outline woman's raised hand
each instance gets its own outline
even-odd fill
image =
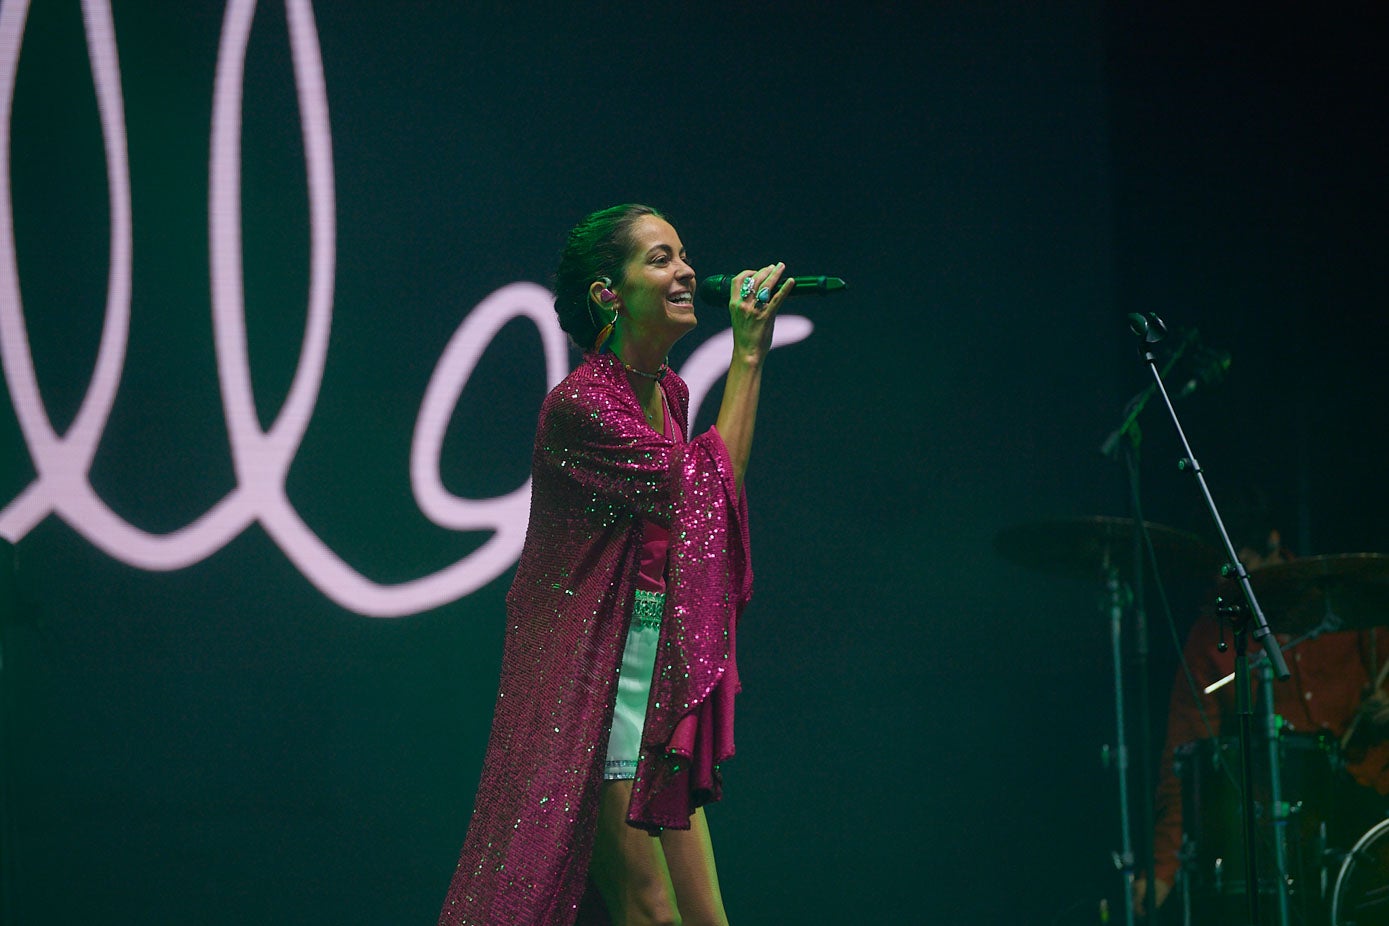
[[[770,348],[775,316],[782,302],[794,288],[794,279],[789,279],[783,287],[776,288],[785,270],[785,263],[778,262],[756,270],[746,270],[734,276],[730,290],[729,310],[736,352],[744,355],[744,359],[760,360]]]

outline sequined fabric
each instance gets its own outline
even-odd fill
[[[526,541],[510,592],[500,687],[473,816],[440,919],[441,926],[472,924],[556,926],[606,921],[600,905],[584,898],[607,741],[645,518],[671,529],[666,605],[629,822],[651,830],[688,827],[693,808],[720,795],[718,764],[733,753],[732,709],[738,683],[735,661],[736,618],[752,593],[745,500],[735,487],[732,463],[714,428],[683,445],[651,430],[621,365],[609,354],[590,355],[543,402],[534,451],[531,513]],[[688,388],[672,373],[661,382],[669,406],[687,434]]]

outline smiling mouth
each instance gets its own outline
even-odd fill
[[[693,305],[693,292],[684,292],[668,297],[668,302],[679,305]]]

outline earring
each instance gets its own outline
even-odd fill
[[[617,317],[615,311],[612,320],[600,328],[593,344],[593,350],[596,352],[600,350],[605,342],[611,337]],[[618,296],[610,289],[612,282],[610,278],[604,276],[597,279],[604,285],[598,294],[598,300],[606,306],[615,301]],[[592,303],[590,303],[590,316],[592,320]]]
[[[601,328],[594,342],[593,349],[595,352],[600,351],[605,343],[611,336],[615,327],[616,315],[614,319]]]

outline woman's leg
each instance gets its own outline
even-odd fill
[[[728,919],[723,905],[706,817],[702,808],[692,814],[690,830],[665,830],[658,839],[625,823],[633,783],[629,780],[604,783],[590,874],[616,926],[647,926],[651,924],[679,924],[683,926],[728,926]]]
[[[616,926],[672,926],[682,923],[675,902],[676,895],[660,840],[639,829],[627,825],[626,818],[633,782],[620,780],[603,783],[590,874]]]
[[[699,807],[691,817],[691,828],[687,830],[664,830],[660,837],[666,863],[674,889],[683,926],[729,926],[721,895],[710,835],[704,810]]]

